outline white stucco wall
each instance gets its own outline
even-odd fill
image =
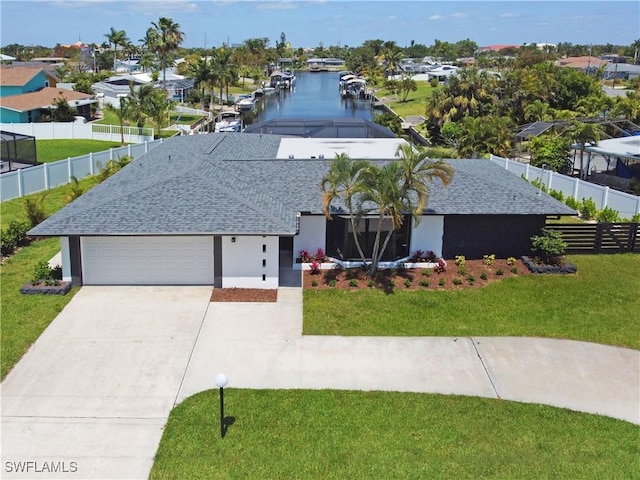
[[[71,272],[70,252],[69,245],[69,237],[60,237],[61,258],[62,274],[62,281],[72,281]]]
[[[301,250],[306,250],[312,255],[319,247],[326,251],[326,217],[322,215],[315,216],[300,216],[299,234],[294,237],[293,255],[294,259],[298,257]]]
[[[246,236],[222,236],[222,288],[252,288],[277,289],[279,282],[278,278],[279,266],[279,242],[278,237]],[[266,252],[262,250],[264,244]]]
[[[438,257],[442,257],[444,226],[444,216],[423,216],[421,222],[416,227],[415,220],[412,220],[412,230],[410,250],[411,255],[417,250],[428,251],[433,251]]]

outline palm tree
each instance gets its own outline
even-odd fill
[[[584,167],[584,153],[587,142],[593,145],[597,145],[597,142],[601,140],[605,134],[603,127],[600,124],[575,121],[569,130],[569,133],[571,140],[579,144],[580,152],[580,179],[586,179],[586,173]]]
[[[323,212],[328,219],[332,219],[331,210],[332,201],[339,200],[343,202],[349,213],[349,218],[351,225],[355,244],[359,254],[364,263],[366,259],[360,243],[357,225],[360,217],[357,206],[357,197],[361,190],[362,186],[360,177],[365,168],[369,165],[369,162],[362,160],[351,160],[346,153],[337,154],[335,159],[332,163],[328,172],[322,179],[321,186],[323,193]]]
[[[111,26],[110,32],[104,35],[107,38],[109,43],[113,45],[114,58],[113,65],[113,71],[116,72],[117,47],[127,44],[129,40],[124,30],[116,30]]]
[[[196,87],[201,89],[202,103],[202,109],[205,110],[205,87],[210,81],[211,74],[210,67],[209,63],[206,57],[205,58],[201,58],[195,63],[189,64],[189,74],[193,80]]]
[[[160,55],[161,59],[161,65],[163,72],[163,78],[162,82],[163,88],[166,92],[166,77],[167,59],[169,55],[177,49],[184,39],[184,32],[179,30],[180,26],[171,19],[164,17],[160,17],[158,22],[151,22],[152,27],[147,30],[146,38],[148,42],[149,49]]]
[[[441,160],[428,159],[425,149],[404,145],[398,148],[397,155],[399,159],[380,166],[365,160],[352,160],[345,154],[337,155],[322,183],[323,195],[323,209],[327,218],[331,218],[331,203],[338,198],[349,211],[349,216],[356,246],[370,276],[374,275],[394,232],[402,226],[407,213],[411,214],[415,223],[419,223],[430,193],[429,182],[439,178],[443,185],[449,184],[453,174],[452,168]],[[367,267],[367,259],[360,244],[358,226],[359,220],[370,214],[375,214],[377,218],[377,226],[371,253],[371,262]],[[383,237],[384,228],[390,221],[391,227]]]

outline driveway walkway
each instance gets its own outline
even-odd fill
[[[280,288],[278,303],[262,304],[209,303],[210,289],[197,287],[83,287],[2,383],[2,478],[147,478],[165,421],[174,404],[199,391],[215,387],[214,376],[221,371],[230,375],[230,388],[287,388],[389,390],[464,394],[547,404],[611,416],[640,424],[640,355],[638,351],[586,343],[532,338],[402,338],[302,336],[301,289]],[[29,460],[41,469],[45,462],[57,462],[57,466],[78,471],[52,475],[32,472],[28,476],[7,473],[7,461],[12,466]]]

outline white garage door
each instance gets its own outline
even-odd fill
[[[82,237],[83,284],[91,285],[213,285],[213,237],[168,237],[155,236],[151,237]]]

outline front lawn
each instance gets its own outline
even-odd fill
[[[69,157],[81,156],[90,153],[105,151],[111,148],[117,148],[121,146],[120,142],[113,142],[84,139],[63,139],[61,140],[36,140],[37,158],[39,162],[47,163],[61,160],[65,160]]]
[[[67,295],[22,295],[18,290],[32,278],[35,265],[42,260],[50,260],[60,249],[60,243],[58,237],[37,241],[19,251],[4,261],[0,271],[0,295],[2,306],[0,329],[0,349],[2,353],[0,357],[0,376],[3,380],[11,369],[70,300],[78,289],[74,287]]]
[[[434,90],[440,87],[432,87],[428,82],[422,81],[416,81],[418,89],[414,92],[410,92],[405,102],[400,102],[399,99],[386,103],[398,116],[405,118],[410,115],[426,116],[426,109],[427,101],[431,96]],[[384,89],[376,90],[375,96],[379,99],[386,97],[393,98],[399,97],[392,92]]]
[[[638,297],[640,290],[640,255],[635,254],[571,256],[570,260],[578,265],[578,275],[530,275],[502,280],[479,289],[452,291],[434,291],[436,287],[420,291],[404,291],[399,287],[390,294],[364,287],[353,291],[333,289],[322,290],[304,289],[304,335],[414,336],[533,336],[579,340],[640,349],[640,301]]]
[[[640,451],[637,426],[620,420],[541,405],[517,403],[493,399],[410,393],[290,390],[247,390],[225,389],[225,413],[235,418],[224,439],[220,439],[217,390],[202,392],[185,400],[171,412],[150,475],[150,479],[215,479],[219,478],[266,479],[520,479],[524,478],[619,479],[638,478]]]

